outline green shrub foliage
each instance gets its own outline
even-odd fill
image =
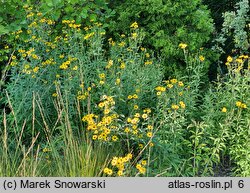
[[[207,7],[202,4],[200,0],[190,1],[181,0],[177,1],[169,0],[140,0],[136,1],[129,0],[125,1],[112,1],[110,6],[114,8],[117,14],[117,19],[114,23],[111,33],[125,31],[127,26],[136,20],[141,28],[142,27],[146,33],[144,43],[156,51],[161,53],[164,58],[165,56],[167,63],[164,65],[173,67],[177,60],[181,60],[181,52],[177,49],[180,42],[185,42],[189,44],[189,49],[193,50],[202,47],[205,42],[209,40],[209,36],[213,30],[213,24]]]

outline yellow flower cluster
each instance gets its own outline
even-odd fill
[[[109,60],[106,66],[107,69],[111,68],[113,65],[113,60]]]
[[[71,62],[72,61],[66,60],[68,61],[63,62],[60,66],[59,68],[64,70],[68,68]]]
[[[164,81],[162,82],[166,83],[166,87],[162,86],[158,86],[154,89],[158,92],[156,93],[158,97],[159,96],[168,89],[170,89],[174,87],[174,85],[178,85],[179,87],[183,87],[184,85],[185,84],[181,81],[176,80],[178,79],[169,79],[171,80]],[[183,93],[181,91],[180,95],[181,97]]]
[[[50,58],[42,62],[42,65],[51,65],[56,64],[56,63],[53,58]]]
[[[112,113],[112,109],[114,108],[115,102],[113,98],[113,97],[108,96],[104,95],[101,100],[102,100],[98,105],[99,108],[102,109],[103,115],[102,117],[93,114],[89,114],[83,117],[82,120],[83,121],[87,122],[87,130],[92,131],[93,133],[92,138],[93,140],[112,141],[117,141],[118,139],[117,135],[114,134],[118,127],[114,124],[117,122],[117,118],[119,117],[116,113]]]
[[[136,167],[138,169],[139,173],[144,174],[146,173],[146,168],[141,165],[143,164],[137,164]]]
[[[75,29],[79,29],[81,26],[81,24],[75,24],[75,20],[62,20],[62,24],[66,24],[68,27]]]
[[[165,92],[166,91],[166,87],[160,86],[158,86],[154,89],[158,92],[157,93],[158,96],[162,94],[162,92]]]
[[[92,32],[87,34],[84,36],[85,41],[86,40],[87,40],[93,36],[94,36],[95,32]]]
[[[126,98],[131,99],[138,99],[138,95],[136,94],[132,94],[134,95],[128,95],[128,97]]]
[[[85,100],[89,95],[89,93],[87,92],[83,92],[79,91],[77,97],[78,100]]]
[[[69,66],[71,63],[72,62],[77,60],[77,58],[71,57],[69,56],[67,61],[63,62],[59,67],[61,69],[66,70]]]
[[[242,68],[242,66],[245,60],[249,58],[249,56],[247,55],[240,55],[239,57],[234,59],[233,57],[229,56],[228,55],[227,60],[225,64],[226,66],[230,66],[232,62],[233,63],[234,62],[239,65],[238,67]],[[239,72],[241,69],[238,69]]]
[[[122,176],[124,173],[125,167],[128,162],[129,164],[129,162],[132,158],[133,157],[131,153],[129,153],[124,157],[113,157],[111,163],[112,166],[117,168],[118,172],[117,170],[117,175],[120,176]],[[105,174],[105,171],[104,172]]]
[[[242,101],[237,101],[236,104],[236,106],[240,108],[245,109],[247,108],[247,105],[246,104],[241,102]]]
[[[130,27],[133,29],[137,29],[138,28],[138,24],[139,23],[136,22],[132,23]]]
[[[150,115],[151,111],[150,109],[144,109],[142,114],[141,114],[137,112],[133,115],[127,118],[127,124],[125,128],[124,127],[124,132],[127,133],[133,132],[132,133],[132,134],[141,138],[144,133],[144,130],[140,129],[139,130],[140,122],[142,122],[142,124],[145,124],[145,120],[146,122],[149,118],[149,113]],[[147,137],[151,137],[152,135],[151,129],[146,135]]]

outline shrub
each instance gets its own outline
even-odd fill
[[[146,45],[157,53],[161,53],[161,57],[165,58],[166,63],[163,65],[168,69],[164,72],[169,76],[175,66],[180,67],[181,61],[183,62],[181,53],[178,48],[178,44],[181,42],[186,42],[189,46],[190,51],[198,49],[204,45],[204,43],[208,41],[213,28],[212,20],[206,7],[198,0],[190,2],[186,1],[157,1],[153,0],[147,1],[143,0],[135,1],[128,0],[126,1],[112,1],[109,6],[113,7],[117,14],[112,28],[110,33],[118,33],[126,30],[126,26],[136,20],[145,32],[146,36],[143,43]]]

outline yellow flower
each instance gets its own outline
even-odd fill
[[[177,110],[179,109],[179,106],[174,104],[171,106],[172,109]]]
[[[98,107],[103,108],[105,104],[102,102],[101,101],[98,105]]]
[[[139,144],[139,148],[141,149],[145,146],[143,144]]]
[[[154,89],[157,91],[164,92],[166,91],[166,88],[162,86],[158,86]]]
[[[53,97],[57,97],[59,95],[57,93],[53,93],[52,95]]]
[[[106,74],[103,73],[99,74],[99,78],[102,79],[106,78],[105,77],[105,75]]]
[[[152,131],[153,127],[152,125],[148,125],[147,127],[150,131],[151,129]]]
[[[115,141],[119,140],[118,139],[118,137],[114,135],[113,137],[112,135],[112,140]]]
[[[77,64],[76,66],[73,67],[72,70],[76,71],[78,68]]]
[[[148,161],[144,160],[140,163],[144,166],[148,163],[146,162]]]
[[[118,77],[116,80],[116,85],[119,85],[121,81],[120,77],[119,79]]]
[[[230,56],[227,57],[227,62],[229,62],[229,63],[233,61],[233,58]]]
[[[133,155],[130,153],[127,154],[128,159],[132,159]]]
[[[136,95],[135,93],[133,96],[134,99],[137,99],[138,97],[137,93]]]
[[[124,69],[126,66],[124,62],[122,62],[120,66],[121,69]]]
[[[177,83],[177,79],[172,79],[169,81],[173,84]]]
[[[105,109],[104,112],[105,116],[106,115],[110,113],[110,110],[109,109]]]
[[[121,170],[120,169],[117,173],[118,176],[122,176],[123,175],[123,171]]]
[[[221,111],[221,112],[226,113],[227,111],[226,107],[223,107]]]
[[[129,133],[130,131],[130,130],[127,126],[124,131],[124,132]]]
[[[199,59],[202,63],[205,59],[205,57],[201,55],[200,57],[199,55]]]
[[[148,115],[146,114],[142,114],[142,118],[145,119],[149,118],[148,117]]]
[[[180,43],[179,46],[179,48],[184,49],[187,47],[187,44],[183,43]]]
[[[161,92],[159,90],[156,94],[158,95],[156,96],[160,96],[161,94]]]
[[[168,89],[169,88],[172,88],[173,86],[173,84],[167,84]]]
[[[151,65],[153,62],[148,60],[143,64],[147,65]]]
[[[184,85],[182,81],[179,81],[178,84],[180,87],[183,87]]]
[[[242,108],[246,109],[247,107],[247,105],[243,103],[241,104],[241,108]]]
[[[95,33],[93,31],[92,33],[86,34],[84,37],[85,41],[86,40],[92,37]]]
[[[183,107],[183,110],[186,106],[184,102],[182,101],[179,102],[179,103],[182,109]]]
[[[142,167],[141,164],[137,164],[136,167],[138,170]]]
[[[139,108],[138,105],[134,105],[134,109],[137,110]]]
[[[61,59],[65,57],[62,53],[61,55],[59,55],[60,60]]]
[[[154,146],[154,143],[150,142],[152,143],[149,143],[149,146],[152,147]]]
[[[107,66],[106,67],[107,69],[111,68],[113,64],[113,60],[109,60]]]
[[[33,70],[34,73],[37,73],[39,69],[39,67],[35,67]]]
[[[101,80],[102,81],[99,81],[100,86],[101,85],[105,84],[105,82]]]
[[[98,139],[97,138],[97,135],[93,135],[92,138],[94,140]]]
[[[242,103],[243,102],[237,101],[236,104],[237,107],[241,107]]]
[[[138,35],[136,34],[138,33],[133,33],[131,34],[132,38],[132,39],[136,39]]]
[[[137,113],[133,116],[139,118],[140,117],[140,113]]]
[[[132,23],[130,27],[134,29],[137,29],[138,28],[138,24],[139,23],[136,22]]]
[[[107,174],[109,170],[109,168],[104,168],[104,173],[106,173]]]
[[[152,132],[148,132],[147,135],[147,137],[150,137],[148,138],[152,137],[153,133]]]

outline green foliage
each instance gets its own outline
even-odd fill
[[[249,100],[250,64],[248,55],[228,56],[225,63],[226,72],[217,76],[216,82],[208,83],[207,73],[209,62],[206,48],[200,48],[208,39],[212,26],[207,9],[197,0],[192,2],[180,1],[141,1],[133,2],[128,0],[123,3],[119,1],[110,1],[109,6],[115,8],[117,15],[110,29],[108,21],[113,13],[107,6],[106,1],[52,0],[42,0],[37,2],[37,10],[33,7],[34,1],[21,2],[13,1],[13,6],[20,10],[23,17],[8,10],[13,8],[10,1],[2,1],[2,15],[0,21],[3,25],[1,38],[1,61],[5,63],[2,73],[0,85],[1,93],[0,100],[2,104],[0,116],[0,176],[204,176],[223,175],[250,176],[249,147],[250,143]],[[246,53],[249,45],[247,26],[248,2],[243,0],[237,4],[237,12],[226,12],[221,36],[223,44],[234,39],[234,47]],[[20,19],[15,29],[4,27]],[[6,17],[4,9],[9,11],[10,17]],[[170,76],[168,80],[163,80],[164,74]],[[155,58],[158,53],[166,57]],[[224,173],[223,167],[231,172]],[[179,70],[173,69],[176,64]],[[149,49],[142,45],[149,45]]]
[[[126,30],[126,26],[135,21],[137,21],[139,25],[145,32],[146,36],[143,43],[148,47],[156,51],[156,53],[160,53],[165,59],[166,64],[163,65],[167,68],[166,73],[171,76],[169,73],[175,65],[180,66],[180,61],[182,61],[181,53],[178,49],[179,42],[184,42],[188,44],[190,50],[198,49],[204,45],[204,43],[208,41],[213,28],[212,20],[209,15],[209,12],[205,6],[198,0],[190,2],[188,1],[172,1],[168,0],[164,1],[152,1],[154,0],[147,1],[143,0],[135,1],[128,0],[126,1],[112,1],[111,5],[115,10],[117,14],[117,18],[114,23],[110,33],[120,33]]]
[[[216,47],[219,51],[223,53],[225,47],[229,47],[232,51],[234,48],[234,52],[241,53],[248,53],[249,47],[250,47],[249,38],[249,33],[250,29],[249,22],[250,22],[249,17],[249,1],[245,0],[242,0],[236,4],[236,11],[229,11],[224,13],[223,16],[224,21],[222,26],[223,26],[220,33],[218,38],[216,40],[217,44]]]

